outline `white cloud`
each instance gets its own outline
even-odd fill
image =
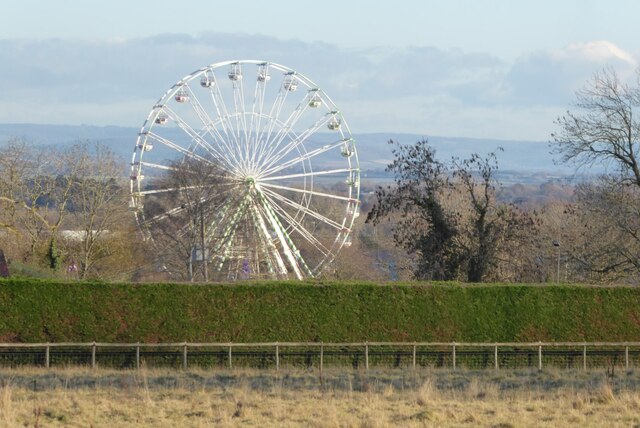
[[[207,64],[230,59],[264,59],[286,65],[310,77],[327,92],[344,112],[354,132],[387,131],[434,135],[546,140],[553,126],[553,118],[571,103],[575,91],[605,65],[611,65],[623,76],[631,75],[639,62],[634,55],[607,41],[598,41],[572,44],[561,49],[533,52],[507,63],[489,54],[440,49],[433,47],[381,48],[349,50],[325,43],[307,43],[296,40],[283,40],[260,35],[205,33],[195,37],[183,34],[167,34],[135,39],[118,38],[101,40],[0,40],[0,64],[11,64],[0,69],[0,122],[28,122],[139,126],[156,100],[174,83],[188,73]]]
[[[632,54],[607,41],[595,41],[595,42],[571,44],[563,48],[549,51],[540,51],[521,57],[514,63],[505,80],[505,87],[506,91],[505,101],[519,105],[534,105],[541,106],[546,105],[565,106],[572,102],[576,90],[580,88],[597,72],[608,66],[615,68],[621,77],[626,78],[633,75],[638,63]]]
[[[550,54],[562,60],[584,59],[597,64],[613,62],[621,62],[626,63],[633,67],[637,67],[637,60],[629,53],[612,43],[603,41],[595,41],[584,43],[576,43],[568,45],[565,49],[553,51]]]

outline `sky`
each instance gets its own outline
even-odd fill
[[[519,1],[497,0],[443,0],[367,1],[361,0],[285,1],[119,0],[101,1],[79,0],[0,0],[0,123],[29,123],[140,126],[157,99],[178,79],[205,65],[232,59],[260,59],[280,63],[305,74],[323,88],[339,106],[354,133],[388,132],[443,136],[546,141],[554,128],[553,120],[570,106],[577,91],[594,73],[609,65],[624,79],[633,81],[640,56],[637,18],[640,14],[640,2],[629,0],[557,0]]]

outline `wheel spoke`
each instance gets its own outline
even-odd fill
[[[227,154],[233,162],[234,165],[239,165],[240,162],[235,155],[235,151],[229,143],[227,138],[223,137],[217,129],[215,123],[201,103],[195,92],[187,85],[184,85],[189,88],[190,96],[189,101],[192,107],[201,121],[206,132],[210,135],[214,142],[218,142],[223,153]],[[217,153],[219,152],[214,149]]]
[[[249,153],[249,138],[246,120],[245,110],[244,87],[244,79],[232,80],[234,108],[235,126],[237,141],[239,142],[240,164],[246,172],[250,170],[248,161],[250,156]],[[237,71],[242,74],[242,68],[239,62],[237,65]]]
[[[269,195],[276,200],[279,200],[284,203],[311,216],[312,217],[332,227],[341,231],[344,229],[344,221],[342,224],[327,217],[318,213],[315,211],[307,207],[289,199],[284,196],[272,191],[268,189],[262,189],[264,193]]]
[[[299,163],[303,163],[315,157],[325,153],[329,151],[340,147],[344,145],[344,141],[343,140],[330,144],[328,144],[314,150],[305,153],[295,158],[289,160],[277,166],[275,166],[270,169],[262,170],[258,176],[261,179],[275,173],[290,167]]]
[[[162,220],[175,214],[177,214],[187,209],[183,206],[179,206],[165,211],[149,219],[145,220],[145,223],[150,224]],[[144,195],[173,192],[198,188],[202,188],[202,186],[190,186],[192,187],[172,188],[138,192],[133,195],[137,197]],[[226,194],[231,192],[232,189],[228,189],[223,191],[216,194],[216,198]],[[199,202],[200,204],[207,202],[210,198],[201,198]],[[224,202],[218,206],[220,207],[225,203]],[[229,199],[228,197],[225,201]]]
[[[331,120],[332,116],[327,114],[314,123],[315,124],[308,128],[289,142],[289,143],[280,150],[276,150],[279,148],[273,147],[266,153],[265,158],[262,163],[267,170],[282,159],[288,154],[302,144],[305,140],[318,131],[321,127],[325,125]]]
[[[262,182],[267,181],[271,181],[288,179],[295,178],[310,177],[324,175],[331,175],[343,173],[350,173],[355,170],[348,168],[342,168],[340,169],[329,170],[323,171],[318,171],[302,173],[277,176],[261,177],[259,181]]]
[[[270,154],[277,151],[280,147],[286,136],[293,132],[293,128],[298,121],[302,116],[308,107],[308,101],[309,95],[307,94],[287,119],[282,124],[276,135],[271,139],[265,139],[264,146],[269,148],[266,154],[262,153],[262,157],[259,159],[264,159],[264,162],[267,162]]]
[[[305,269],[307,274],[312,274],[302,258],[299,251],[291,240],[289,236],[275,214],[273,210],[265,200],[261,192],[257,190],[263,211],[267,219],[270,223],[280,243],[284,253],[298,279],[303,279],[302,267]]]
[[[232,213],[231,218],[224,229],[220,240],[216,242],[212,252],[215,254],[222,254],[218,266],[218,270],[220,270],[229,254],[229,249],[233,243],[236,231],[241,221],[246,216],[246,211],[249,205],[250,199],[247,194],[239,205],[235,213]]]
[[[331,199],[340,200],[351,202],[357,202],[352,198],[347,196],[343,196],[337,195],[321,192],[311,190],[301,189],[293,187],[279,185],[261,182],[260,181],[260,185],[275,189],[283,190],[312,195],[329,198]]]
[[[252,164],[255,168],[259,156],[257,154],[261,152],[260,137],[260,131],[263,117],[265,99],[268,82],[270,81],[270,68],[268,62],[263,65],[260,65],[258,71],[259,75],[256,81],[251,119],[250,134],[250,138],[252,139],[254,148],[251,159]]]
[[[224,98],[220,90],[220,84],[214,74],[213,76],[212,74],[213,84],[209,89],[212,101],[224,132],[227,138],[224,140],[231,143],[232,137],[236,148],[239,144],[239,140],[232,130],[233,128],[229,119],[229,115]]]
[[[268,258],[270,263],[272,258],[275,259],[278,269],[278,273],[284,276],[287,274],[287,270],[284,261],[281,256],[272,240],[264,218],[259,210],[258,205],[254,204],[253,208],[254,212],[254,218],[256,221],[264,247],[264,251],[268,254]]]
[[[175,192],[182,190],[199,189],[207,187],[205,186],[190,186],[186,187],[176,187],[156,189],[152,189],[135,192],[134,195],[138,197],[147,195],[156,194]]]
[[[201,147],[206,151],[220,163],[226,165],[227,169],[233,170],[235,167],[234,163],[230,160],[226,154],[222,154],[218,151],[184,120],[172,110],[169,108],[165,108],[170,118],[175,121],[179,128],[183,130],[191,139],[196,145]],[[194,152],[195,148],[189,150],[190,152]]]
[[[326,248],[324,244],[316,238],[314,234],[306,229],[301,222],[297,221],[283,208],[268,195],[265,194],[265,198],[269,201],[273,208],[286,222],[290,224],[292,228],[311,244],[326,257],[329,254],[330,250]]]
[[[188,157],[198,161],[206,163],[210,165],[217,165],[210,160],[199,155],[161,136],[151,132],[148,132],[148,137]]]
[[[216,280],[265,277],[284,279],[313,277],[332,261],[351,232],[359,195],[359,163],[349,129],[335,103],[309,79],[284,66],[263,61],[241,60],[208,65],[179,80],[153,106],[138,135],[130,164],[130,205],[145,238],[154,241],[161,261],[174,270],[184,266],[183,277],[199,280],[210,270]],[[200,247],[210,264],[205,265],[189,259],[195,247]],[[325,145],[325,138],[318,135],[325,125],[338,136]],[[327,183],[327,187],[318,187],[317,182]],[[165,254],[174,258],[162,261]]]
[[[272,132],[277,124],[279,116],[285,101],[289,92],[281,85],[276,98],[270,110],[269,115],[269,119],[260,133],[257,139],[258,142],[262,142],[262,149],[257,151],[260,152],[269,146],[265,142],[270,141]]]

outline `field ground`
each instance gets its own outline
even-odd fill
[[[58,369],[54,371],[32,368],[0,369],[0,427],[47,426],[127,426],[136,427],[159,426],[329,426],[343,427],[410,426],[476,426],[499,427],[542,426],[613,426],[640,427],[640,371],[632,370],[619,372],[555,370],[536,371],[374,370],[368,371],[328,370],[320,377],[318,372],[289,370],[283,371],[232,370],[216,371],[194,370],[186,371],[142,369],[138,371],[93,370],[82,368]]]

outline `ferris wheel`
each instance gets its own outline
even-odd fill
[[[219,62],[200,69],[184,77],[169,89],[152,108],[138,135],[132,158],[130,173],[130,205],[145,236],[159,252],[159,257],[176,257],[189,264],[189,269],[204,269],[204,279],[289,278],[301,279],[318,276],[335,258],[342,247],[351,245],[352,226],[359,213],[360,172],[355,142],[343,115],[326,93],[305,76],[287,67],[273,63],[253,60]]]

